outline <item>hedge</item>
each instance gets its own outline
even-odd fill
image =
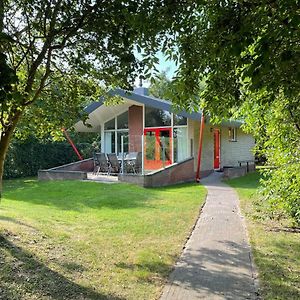
[[[70,145],[66,142],[40,142],[34,139],[30,139],[25,141],[15,141],[11,143],[5,162],[4,169],[4,179],[33,176],[37,175],[38,170],[42,169],[46,169],[62,165],[71,162],[78,161],[78,158]],[[89,143],[82,143],[76,145],[78,149],[85,159],[92,156],[92,145]]]

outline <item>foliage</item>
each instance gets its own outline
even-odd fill
[[[66,127],[76,120],[87,98],[96,97],[105,92],[103,86],[107,88],[114,86],[130,89],[136,77],[145,70],[145,76],[149,76],[146,71],[153,66],[157,60],[154,54],[166,38],[172,23],[183,15],[189,13],[189,6],[179,1],[175,6],[169,1],[129,1],[117,0],[109,2],[86,0],[8,0],[0,2],[0,66],[8,66],[1,70],[0,83],[1,100],[0,105],[1,114],[0,131],[0,185],[3,171],[3,164],[9,143],[20,120],[22,119],[17,135],[29,133],[33,128],[39,129],[39,135],[50,133],[58,138],[59,128]],[[136,50],[143,50],[142,60],[138,61],[134,54]]]
[[[170,57],[178,60],[177,82],[178,88],[174,97],[182,106],[195,105],[199,104],[195,95],[201,95],[205,102],[201,104],[215,115],[231,116],[234,108],[239,107],[244,100],[242,90],[253,91],[267,90],[269,94],[264,99],[264,103],[271,103],[281,92],[288,99],[299,96],[300,84],[299,78],[300,74],[299,40],[300,39],[298,27],[300,19],[298,11],[299,1],[295,0],[282,1],[278,0],[238,1],[198,1],[195,11],[173,26],[180,31],[175,41],[177,47],[174,52],[167,51]],[[199,85],[202,78],[206,78],[206,88],[202,93]]]
[[[38,170],[51,168],[79,160],[68,142],[53,142],[51,139],[47,140],[37,140],[36,138],[30,137],[25,140],[14,140],[10,145],[9,153],[6,157],[4,168],[4,179],[12,178],[33,176],[37,176]],[[91,158],[94,150],[91,139],[90,141],[80,142],[77,141],[76,146],[84,158]]]
[[[128,184],[107,184],[91,182],[65,181],[56,181],[41,182],[28,179],[4,181],[5,189],[3,200],[0,210],[0,260],[0,282],[1,296],[5,299],[42,299],[157,299],[173,266],[180,254],[183,246],[198,216],[200,207],[205,200],[205,189],[199,185],[190,184],[161,188],[148,189]]]
[[[31,108],[24,111],[22,118],[19,122],[18,126],[15,131],[15,136],[19,139],[25,139],[29,136],[33,135],[41,139],[50,136],[56,140],[63,140],[64,138],[61,129],[64,128],[71,128],[80,119],[85,120],[87,116],[84,112],[84,107],[89,103],[93,101],[98,101],[98,98],[103,94],[103,90],[92,80],[83,78],[74,74],[55,77],[59,74],[51,74],[50,77],[54,78],[52,83],[42,91],[39,97],[30,107]]]
[[[253,93],[243,108],[243,113],[246,118],[246,129],[253,131],[257,143],[256,150],[259,154],[265,155],[268,163],[272,168],[262,169],[266,176],[263,182],[264,187],[263,192],[269,201],[270,209],[275,216],[279,216],[284,212],[288,212],[300,225],[300,136],[300,132],[291,120],[290,110],[293,112],[294,118],[298,118],[300,125],[300,115],[295,115],[300,112],[295,109],[297,101],[287,100],[283,95],[279,97],[272,103],[263,107],[256,103]]]
[[[267,163],[274,167],[268,180],[265,181],[266,193],[273,207],[280,207],[286,209],[299,223],[299,175],[300,111],[299,101],[300,97],[300,29],[299,0],[218,1],[213,1],[198,1],[194,11],[180,20],[174,27],[178,34],[175,38],[173,51],[169,51],[166,45],[165,50],[169,57],[177,60],[178,70],[172,88],[172,98],[175,103],[187,109],[198,109],[199,105],[210,114],[212,121],[218,121],[222,118],[238,117],[247,119],[248,129],[257,138],[259,154],[267,156]],[[201,83],[205,77],[206,86],[202,91]]]
[[[149,93],[153,96],[157,98],[163,99],[167,99],[166,97],[168,96],[168,92],[171,88],[172,80],[167,77],[167,73],[168,72],[164,71],[160,73],[153,79],[153,80],[149,88]]]
[[[239,195],[243,215],[246,217],[247,227],[249,234],[254,261],[258,270],[259,282],[259,291],[261,299],[299,299],[300,295],[299,275],[300,273],[300,258],[299,254],[300,240],[300,232],[299,227],[291,227],[291,220],[287,219],[276,220],[269,218],[269,211],[264,202],[261,202],[261,197],[259,191],[261,186],[260,181],[261,176],[257,173],[251,173],[243,177],[227,181],[232,187],[236,188]]]

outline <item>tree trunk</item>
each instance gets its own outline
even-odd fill
[[[1,34],[3,30],[4,14],[4,0],[0,0],[0,32]]]
[[[4,131],[1,132],[0,145],[0,199],[1,201],[3,190],[3,182],[4,164],[6,155],[8,151],[9,144],[15,128],[22,113],[23,112],[19,111],[15,113],[11,122],[11,125],[7,127]]]
[[[0,200],[1,202],[3,187],[3,182],[4,164],[5,159],[8,148],[9,143],[8,139],[2,136],[1,138],[0,145]]]

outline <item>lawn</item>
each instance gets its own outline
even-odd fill
[[[299,228],[291,228],[289,220],[273,220],[269,218],[266,210],[266,206],[260,201],[260,197],[257,192],[259,185],[259,175],[256,173],[251,173],[244,177],[227,181],[232,187],[236,188],[240,198],[242,211],[246,218],[248,230],[253,251],[254,258],[259,274],[260,293],[263,299],[300,299],[300,232]]]
[[[0,205],[0,299],[157,299],[174,263],[180,254],[187,238],[199,214],[200,208],[204,201],[206,190],[199,185],[189,184],[163,188],[147,189],[127,184],[105,184],[89,182],[66,181],[54,182],[39,182],[35,180],[13,180],[5,182],[5,190],[4,197]]]

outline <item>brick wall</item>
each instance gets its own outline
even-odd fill
[[[223,127],[221,130],[221,166],[238,166],[238,161],[245,160],[254,160],[254,155],[252,152],[253,146],[254,148],[255,142],[253,136],[249,134],[244,133],[240,128],[237,128],[237,141],[233,142],[229,141],[228,132],[228,127]]]
[[[92,172],[94,167],[93,158],[88,158],[90,159],[87,159],[68,164],[53,168],[49,169],[50,170],[58,170],[63,171],[61,170],[68,171],[79,171],[88,172]]]
[[[255,142],[253,136],[249,134],[244,133],[240,128],[237,128],[237,141],[233,142],[229,141],[228,132],[229,127],[214,126],[206,123],[204,128],[203,139],[203,144],[201,160],[201,170],[205,171],[213,169],[214,153],[214,145],[213,128],[217,128],[220,129],[220,161],[221,167],[226,166],[238,166],[238,161],[247,160],[254,160],[254,156],[252,152]],[[197,165],[198,150],[199,146],[199,132],[200,122],[192,121],[194,123],[188,128],[194,128],[194,142],[195,164],[195,169]]]
[[[128,116],[129,136],[129,152],[138,152],[142,151],[142,145],[143,125],[143,107],[141,106],[134,105],[128,108]]]
[[[94,168],[93,158],[76,162],[53,168],[46,170],[39,170],[38,173],[38,179],[41,180],[80,180],[87,179],[87,172],[92,172]]]
[[[169,166],[164,169],[145,175],[133,175],[129,174],[119,175],[119,180],[125,182],[136,184],[146,187],[155,187],[164,186],[186,182],[191,182],[195,181],[194,158],[189,158],[182,162]],[[211,173],[208,171],[204,172],[201,172],[201,178],[209,175]]]

